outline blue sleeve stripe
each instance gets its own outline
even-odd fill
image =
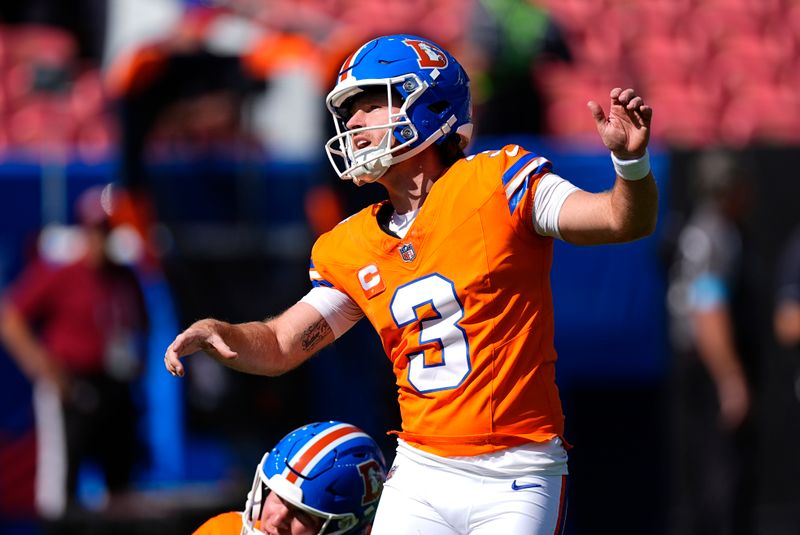
[[[312,280],[311,282],[313,287],[318,287],[322,286],[327,287],[333,287],[332,283],[328,281],[324,280]]]
[[[551,163],[543,158],[537,158],[517,173],[508,184],[506,188],[506,195],[508,199],[510,213],[513,213],[519,203],[523,198],[524,194],[528,191],[530,184],[530,177],[539,175],[544,172],[549,172],[551,168]],[[533,168],[539,161],[545,162]]]
[[[529,177],[526,177],[523,184],[508,200],[509,208],[509,212],[513,213],[518,205],[522,201],[524,194],[528,191]]]
[[[514,165],[504,172],[502,179],[503,185],[506,186],[511,179],[527,164],[537,156],[533,154],[529,153],[520,158]]]

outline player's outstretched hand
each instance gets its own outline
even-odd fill
[[[610,107],[607,117],[601,105],[594,101],[588,101],[588,106],[595,120],[597,129],[604,144],[618,159],[635,159],[644,155],[649,141],[652,108],[644,104],[643,98],[635,94],[634,89],[613,88],[610,93]]]
[[[166,351],[164,359],[166,369],[174,376],[183,376],[185,371],[180,359],[185,356],[201,351],[206,353],[218,360],[232,359],[238,356],[227,344],[218,331],[219,321],[208,319],[197,321],[174,339]]]

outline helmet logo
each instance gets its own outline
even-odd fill
[[[406,39],[402,42],[412,48],[416,53],[418,57],[418,63],[421,68],[427,68],[431,69],[436,68],[442,69],[448,66],[448,58],[443,51],[431,43],[426,41],[414,39]]]
[[[384,479],[383,471],[378,463],[373,458],[367,461],[358,465],[358,468],[362,478],[364,486],[364,492],[361,504],[366,505],[375,501],[380,497],[382,487],[382,483]]]

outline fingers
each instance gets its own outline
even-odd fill
[[[642,105],[639,110],[640,115],[641,114],[645,124],[649,125],[652,118],[653,111],[651,107],[646,105]]]
[[[182,348],[185,337],[185,332],[176,338],[170,346],[166,349],[164,360],[167,371],[173,375],[183,377],[185,371],[180,359],[182,356],[192,353],[190,352],[181,352]]]
[[[648,122],[652,115],[652,109],[644,104],[643,98],[637,95],[634,90],[630,88],[624,89],[618,87],[611,90],[609,94],[612,106],[620,106],[638,118],[643,122]],[[587,105],[591,111],[595,121],[599,124],[605,121],[606,117],[601,106],[594,101],[589,101]]]
[[[180,361],[182,357],[201,351],[205,352],[216,358],[229,359],[237,358],[238,354],[230,348],[218,333],[204,329],[190,328],[178,335],[166,350],[164,360],[166,369],[174,376],[183,376],[185,372],[184,367]]]
[[[642,98],[636,95],[633,89],[630,88],[623,90],[619,88],[615,88],[611,93],[612,102],[614,100],[627,109],[630,110],[634,109],[643,104]],[[616,92],[616,97],[614,96]]]
[[[610,95],[612,106],[620,106],[633,118],[642,126],[649,126],[652,117],[653,109],[645,104],[643,98],[640,96],[631,88],[624,89],[620,88],[615,88],[611,90]]]
[[[184,370],[182,365],[180,362],[176,352],[172,348],[172,346],[170,346],[165,354],[164,361],[165,367],[170,374],[174,376],[178,376],[182,377],[184,374]]]
[[[600,126],[605,123],[606,117],[601,106],[597,102],[593,101],[587,102],[587,106],[590,110],[594,119],[598,126]]]
[[[629,89],[621,90],[620,88],[616,88],[611,92],[612,104],[620,105],[629,111],[638,111],[643,106],[644,102],[642,98],[635,93],[633,89],[627,88]],[[616,91],[616,98],[614,95]]]

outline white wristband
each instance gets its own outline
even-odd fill
[[[611,152],[611,158],[617,175],[626,180],[630,181],[634,181],[642,179],[647,176],[650,172],[649,152],[646,150],[644,155],[638,159],[628,160],[620,160]]]

